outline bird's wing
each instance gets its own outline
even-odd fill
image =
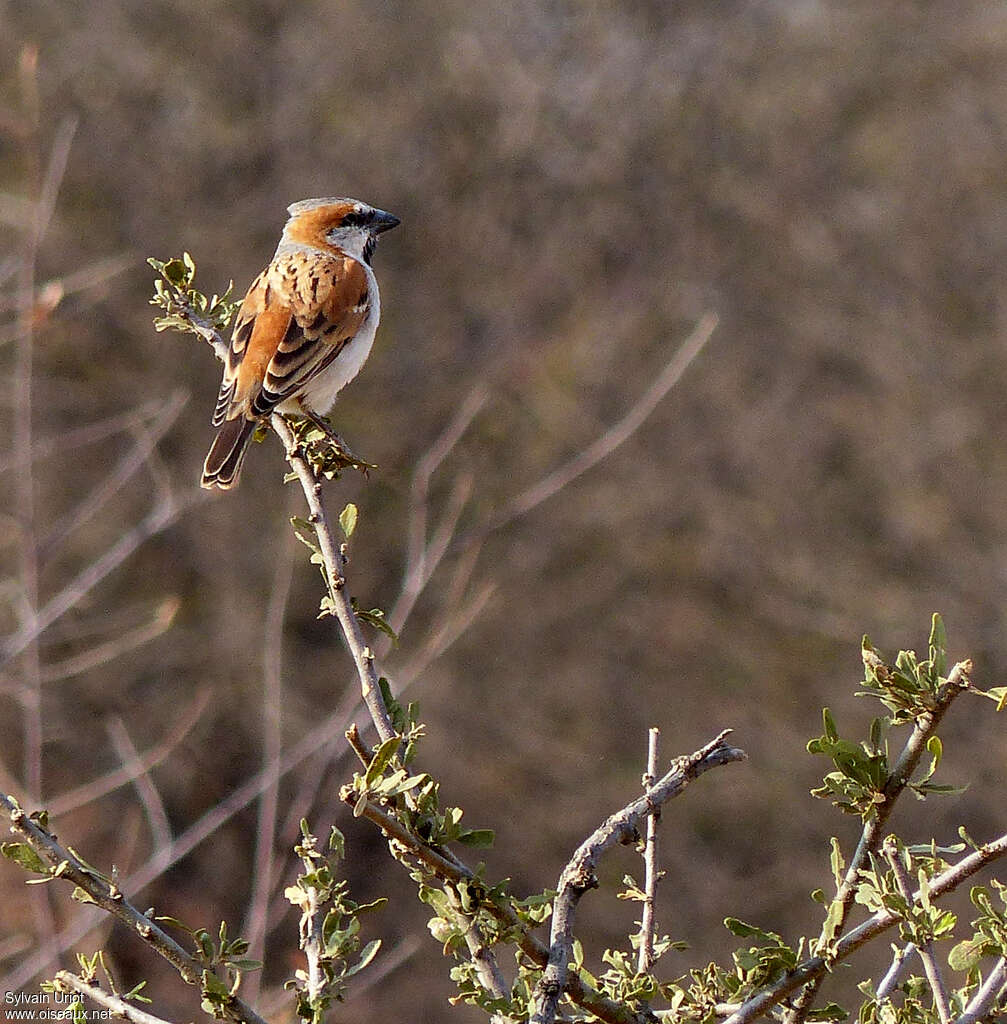
[[[294,252],[277,258],[250,286],[236,318],[213,422],[216,426],[240,414],[252,419],[268,415],[277,405],[303,391],[305,385],[332,363],[365,321],[369,311],[368,278],[363,266],[352,257]]]

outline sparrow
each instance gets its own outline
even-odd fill
[[[370,264],[379,234],[401,223],[396,216],[353,199],[329,197],[303,200],[288,206],[289,217],[272,261],[251,283],[236,316],[212,423],[219,430],[205,459],[201,487],[228,489],[236,485],[246,451],[255,431],[274,411],[307,417],[317,422],[331,407],[338,392],[357,375],[370,352],[380,318],[379,287]]]

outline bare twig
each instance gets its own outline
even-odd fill
[[[267,930],[269,903],[274,878],[276,874],[275,851],[282,745],[283,680],[282,676],[283,630],[293,574],[292,536],[288,524],[284,523],[283,538],[279,550],[264,627],[263,662],[262,766],[270,781],[263,793],[259,805],[253,873],[253,886],[244,933],[253,951],[260,950]],[[253,999],[258,994],[262,976],[257,972],[249,980],[248,996]]]
[[[12,831],[20,835],[43,861],[50,865],[48,877],[65,879],[84,891],[98,907],[123,922],[175,968],[186,983],[199,986],[206,967],[187,952],[158,925],[133,905],[114,881],[100,874],[88,866],[70,849],[60,844],[53,834],[26,814],[14,800],[5,794],[0,793],[0,804],[9,816]],[[261,1017],[235,995],[220,1004],[220,1010],[228,1020],[249,1024],[265,1024]]]
[[[135,764],[120,767],[102,776],[52,799],[46,803],[51,817],[58,817],[100,798],[117,789],[134,781],[138,772],[146,772],[166,759],[174,751],[200,719],[209,703],[211,694],[208,689],[198,694],[192,705],[159,743],[145,753],[139,755]]]
[[[649,972],[654,965],[654,913],[656,885],[659,878],[657,867],[657,825],[661,810],[657,806],[647,819],[643,854],[645,869],[644,900],[642,909],[640,938],[638,956],[638,971],[642,973]],[[657,768],[657,750],[660,730],[653,726],[648,733],[648,744],[647,767],[643,779],[644,790],[648,790],[654,785]]]
[[[948,1024],[951,1018],[948,994],[935,956],[933,940],[929,940],[918,950],[935,1002],[942,1024]],[[890,836],[882,845],[882,851],[892,870],[901,895],[907,900],[912,900],[912,882],[901,858],[897,842]]]
[[[444,431],[427,450],[417,463],[413,476],[410,499],[410,517],[407,532],[407,555],[401,591],[389,614],[389,622],[396,631],[401,629],[447,548],[470,489],[470,482],[456,485],[446,514],[432,539],[427,538],[429,488],[432,476],[461,438],[468,427],[488,401],[488,393],[478,384],[468,395]]]
[[[122,765],[133,777],[133,784],[145,809],[151,833],[152,846],[155,852],[166,850],[171,846],[171,830],[169,820],[162,800],[130,736],[122,719],[115,715],[108,723],[108,730]]]
[[[553,910],[548,963],[536,990],[533,1024],[553,1024],[561,997],[568,989],[568,978],[574,938],[573,927],[577,905],[584,893],[598,885],[595,870],[600,856],[615,844],[634,838],[643,819],[669,800],[681,794],[694,779],[714,767],[747,759],[744,752],[725,743],[729,729],[692,754],[675,760],[670,770],[642,796],[611,816],[583,842],[561,873]]]
[[[73,990],[89,998],[94,1002],[110,1011],[112,1016],[130,1021],[134,1024],[168,1024],[170,1023],[141,1009],[135,1005],[117,996],[88,983],[67,971],[59,971],[54,978],[61,988]]]
[[[128,431],[150,419],[156,419],[164,408],[186,397],[186,392],[176,390],[165,399],[157,399],[113,416],[38,439],[34,443],[26,462],[15,453],[0,459],[0,472],[22,468],[61,450],[65,451],[100,442],[123,431]]]
[[[40,546],[48,562],[53,558],[55,549],[81,525],[99,511],[104,504],[149,462],[156,445],[175,422],[188,399],[184,393],[177,391],[173,401],[165,403],[158,415],[150,423],[140,422],[133,427],[136,437],[133,447],[102,479],[97,487],[76,507],[72,509],[51,528],[41,542]]]
[[[147,540],[164,529],[196,502],[197,498],[174,502],[162,502],[132,529],[126,532],[98,558],[83,570],[14,633],[6,638],[0,646],[0,668],[28,648],[45,630],[80,602],[92,589],[126,560]]]
[[[718,316],[708,312],[700,320],[693,331],[678,349],[651,386],[619,421],[570,460],[506,503],[500,513],[489,522],[486,532],[493,531],[522,516],[555,495],[592,468],[623,444],[647,419],[660,402],[679,381],[686,370],[699,354],[712,335],[718,323]]]
[[[885,827],[895,805],[915,771],[927,742],[955,698],[970,685],[969,674],[972,669],[972,662],[967,660],[955,665],[944,684],[938,689],[932,710],[917,717],[912,733],[897,760],[882,790],[882,800],[876,805],[875,814],[866,823],[854,854],[835,898],[842,906],[836,932],[843,928],[854,900],[860,871],[866,866],[871,855],[878,852]],[[802,1024],[816,997],[824,976],[816,973],[810,983],[795,1001],[787,1016],[786,1024]]]
[[[136,258],[134,254],[124,253],[117,256],[100,258],[88,265],[59,277],[43,282],[37,290],[34,304],[36,309],[41,303],[48,313],[68,296],[92,289],[112,278],[135,266]],[[6,312],[11,308],[9,302],[0,301],[0,311]]]
[[[726,1020],[725,1024],[746,1024],[765,1013],[795,990],[829,972],[834,964],[845,959],[862,946],[899,922],[900,918],[891,911],[879,911],[866,921],[841,937],[831,949],[829,958],[815,956],[805,960],[779,981],[764,989],[748,1000]],[[1007,834],[980,847],[980,848],[930,881],[929,886],[929,898],[935,899],[954,889],[991,862],[1007,854]],[[921,894],[917,891],[912,894],[914,902],[919,900]]]
[[[137,627],[117,634],[114,639],[99,643],[81,653],[57,662],[47,662],[43,664],[41,674],[43,684],[60,681],[100,666],[151,641],[164,633],[171,627],[180,605],[178,597],[166,597],[158,606],[148,621]]]
[[[260,770],[176,837],[167,849],[159,851],[128,876],[123,885],[134,892],[142,890],[170,867],[182,860],[234,816],[260,797],[275,777],[271,771]],[[22,962],[0,981],[0,990],[19,990],[63,953],[85,938],[95,926],[96,917],[85,908],[52,941],[41,945],[30,958]],[[285,776],[344,732],[346,723],[359,702],[359,695],[350,699],[286,753],[281,763],[280,776]],[[121,768],[104,778],[65,796],[63,803],[77,805],[113,789],[131,780]]]
[[[16,347],[13,378],[14,397],[12,444],[15,460],[27,463],[24,471],[17,475],[14,492],[19,528],[22,625],[32,628],[37,618],[39,602],[39,554],[36,515],[36,481],[30,462],[33,445],[36,275],[40,246],[50,225],[65,172],[77,120],[67,117],[57,126],[44,173],[41,158],[41,109],[38,78],[38,48],[26,45],[21,52],[20,66],[26,127],[26,175],[31,211],[24,230],[24,243],[17,274],[17,296]],[[19,671],[22,681],[21,700],[24,729],[24,787],[31,800],[41,801],[43,794],[43,689],[38,645],[33,640],[25,648]],[[55,935],[56,921],[46,892],[33,893],[33,901],[41,935]]]

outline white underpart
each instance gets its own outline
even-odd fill
[[[366,232],[358,230],[340,232],[342,236],[336,242],[344,251],[359,261],[366,275],[369,306],[368,314],[357,333],[347,343],[331,365],[310,383],[297,397],[280,403],[276,408],[282,414],[299,414],[303,403],[316,413],[325,414],[331,408],[339,391],[357,375],[370,354],[380,317],[380,298],[377,280],[371,266],[363,260],[363,246],[366,240]],[[287,243],[284,235],[276,255],[295,249],[305,250],[306,246]]]

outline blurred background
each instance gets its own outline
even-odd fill
[[[375,255],[384,315],[372,359],[335,408],[335,426],[378,470],[328,485],[329,507],[360,506],[349,572],[362,607],[396,607],[421,507],[429,536],[454,515],[462,539],[601,436],[635,406],[706,311],[721,317],[712,339],[640,428],[597,467],[474,545],[456,542],[417,598],[384,671],[418,703],[429,731],[420,758],[472,825],[498,830],[487,871],[525,893],[549,887],[582,837],[638,792],[649,726],[660,726],[663,757],[689,752],[729,726],[751,761],[710,774],[664,812],[659,925],[693,947],[662,962],[668,977],[734,948],[720,922],[730,913],[793,938],[819,929],[810,889],[828,884],[828,836],[853,849],[857,824],[807,796],[827,767],[803,751],[827,703],[848,735],[861,736],[877,707],[855,697],[863,632],[885,651],[925,647],[931,612],[944,613],[954,658],[973,656],[979,686],[1003,684],[1006,503],[1007,9],[995,3],[773,2],[354,0],[138,3],[0,2],[0,356],[4,366],[0,624],[10,658],[0,681],[0,773],[4,789],[53,808],[58,834],[104,870],[114,864],[138,904],[214,931],[221,917],[267,942],[266,994],[298,964],[295,915],[282,912],[298,815],[346,831],[353,893],[392,901],[366,924],[385,944],[387,973],[331,1019],[481,1021],[478,1011],[447,1007],[449,965],[423,926],[428,915],[371,827],[351,821],[335,797],[353,768],[341,755],[351,665],[329,622],[316,620],[321,583],[286,524],[301,508],[274,438],[251,451],[239,490],[216,496],[198,492],[220,369],[206,345],[151,329],[149,256],[195,255],[203,290],[244,289],[271,255],[290,201],[318,195],[354,195],[402,218]],[[125,985],[149,976],[157,1013],[189,1019],[196,1004],[143,947],[89,919],[61,893],[25,889],[21,870],[0,864],[0,989],[28,985],[48,948],[111,949]],[[910,840],[952,840],[959,823],[981,840],[1003,830],[1004,730],[984,700],[961,699],[944,726],[946,780],[972,783],[965,795],[904,807],[893,824]],[[635,911],[609,892],[585,899],[580,917],[590,962],[631,928]],[[263,804],[255,776],[280,751],[301,757]],[[627,850],[605,862],[606,885],[643,868]],[[32,226],[51,198],[52,215],[29,276]],[[33,287],[30,346],[14,312]],[[442,454],[420,507],[413,477]],[[49,612],[32,632],[30,607]]]

